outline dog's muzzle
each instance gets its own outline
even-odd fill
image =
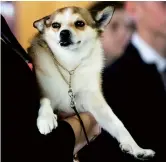
[[[71,40],[71,32],[68,30],[62,30],[60,33],[60,45],[65,47],[70,45],[73,44]]]

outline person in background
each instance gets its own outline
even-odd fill
[[[45,135],[40,134],[37,127],[36,122],[38,114],[38,110],[40,106],[40,97],[35,75],[33,71],[29,68],[28,64],[31,63],[30,59],[27,54],[12,33],[9,28],[5,20],[1,14],[1,43],[2,71],[2,110],[2,161],[5,162],[50,162],[73,162],[73,154],[77,153],[80,149],[86,145],[86,141],[79,121],[77,116],[71,116],[67,118],[68,114],[63,114],[63,120],[58,120],[58,127],[49,134]],[[89,141],[100,132],[100,130],[94,118],[88,113],[81,113],[80,116],[83,122],[88,135]]]
[[[105,1],[98,1],[100,2],[96,2],[93,6],[90,7],[90,11],[97,11],[107,6],[115,6],[114,14],[110,22],[107,26],[103,33],[102,32],[101,38],[102,44],[104,49],[105,57],[106,64],[107,66],[113,62],[122,55],[130,39],[134,29],[134,25],[131,19],[125,10],[124,6],[124,2]]]
[[[156,153],[155,157],[147,161],[150,162],[162,162],[166,161],[165,151],[166,139],[165,123],[166,97],[165,81],[166,75],[166,2],[126,2],[126,9],[131,16],[133,16],[136,26],[136,30],[132,37],[130,42],[123,55],[119,58],[111,65],[105,68],[103,75],[103,92],[107,102],[111,107],[115,113],[121,120],[139,145],[144,148],[149,148],[155,151]],[[127,154],[122,153],[118,146],[118,144],[107,132],[103,131],[96,139],[89,148],[84,148],[80,155],[81,159],[87,162],[93,161],[94,162],[103,162],[107,161],[118,162],[139,162],[133,157]]]

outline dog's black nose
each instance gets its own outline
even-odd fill
[[[61,40],[62,39],[69,39],[70,37],[70,31],[68,30],[62,30],[60,33]]]

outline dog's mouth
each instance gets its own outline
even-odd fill
[[[60,41],[60,46],[65,47],[66,47],[73,44],[71,41]]]
[[[73,42],[69,40],[70,41],[61,41],[59,42],[60,46],[65,47],[67,47],[74,44],[80,44],[82,42],[80,41],[76,42],[78,43],[73,43]]]

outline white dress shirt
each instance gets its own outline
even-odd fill
[[[166,58],[162,57],[156,50],[147,43],[136,33],[134,33],[131,40],[132,43],[139,52],[140,56],[145,63],[149,64],[154,63],[156,65],[157,69],[160,72],[158,73],[162,73],[166,68]]]

